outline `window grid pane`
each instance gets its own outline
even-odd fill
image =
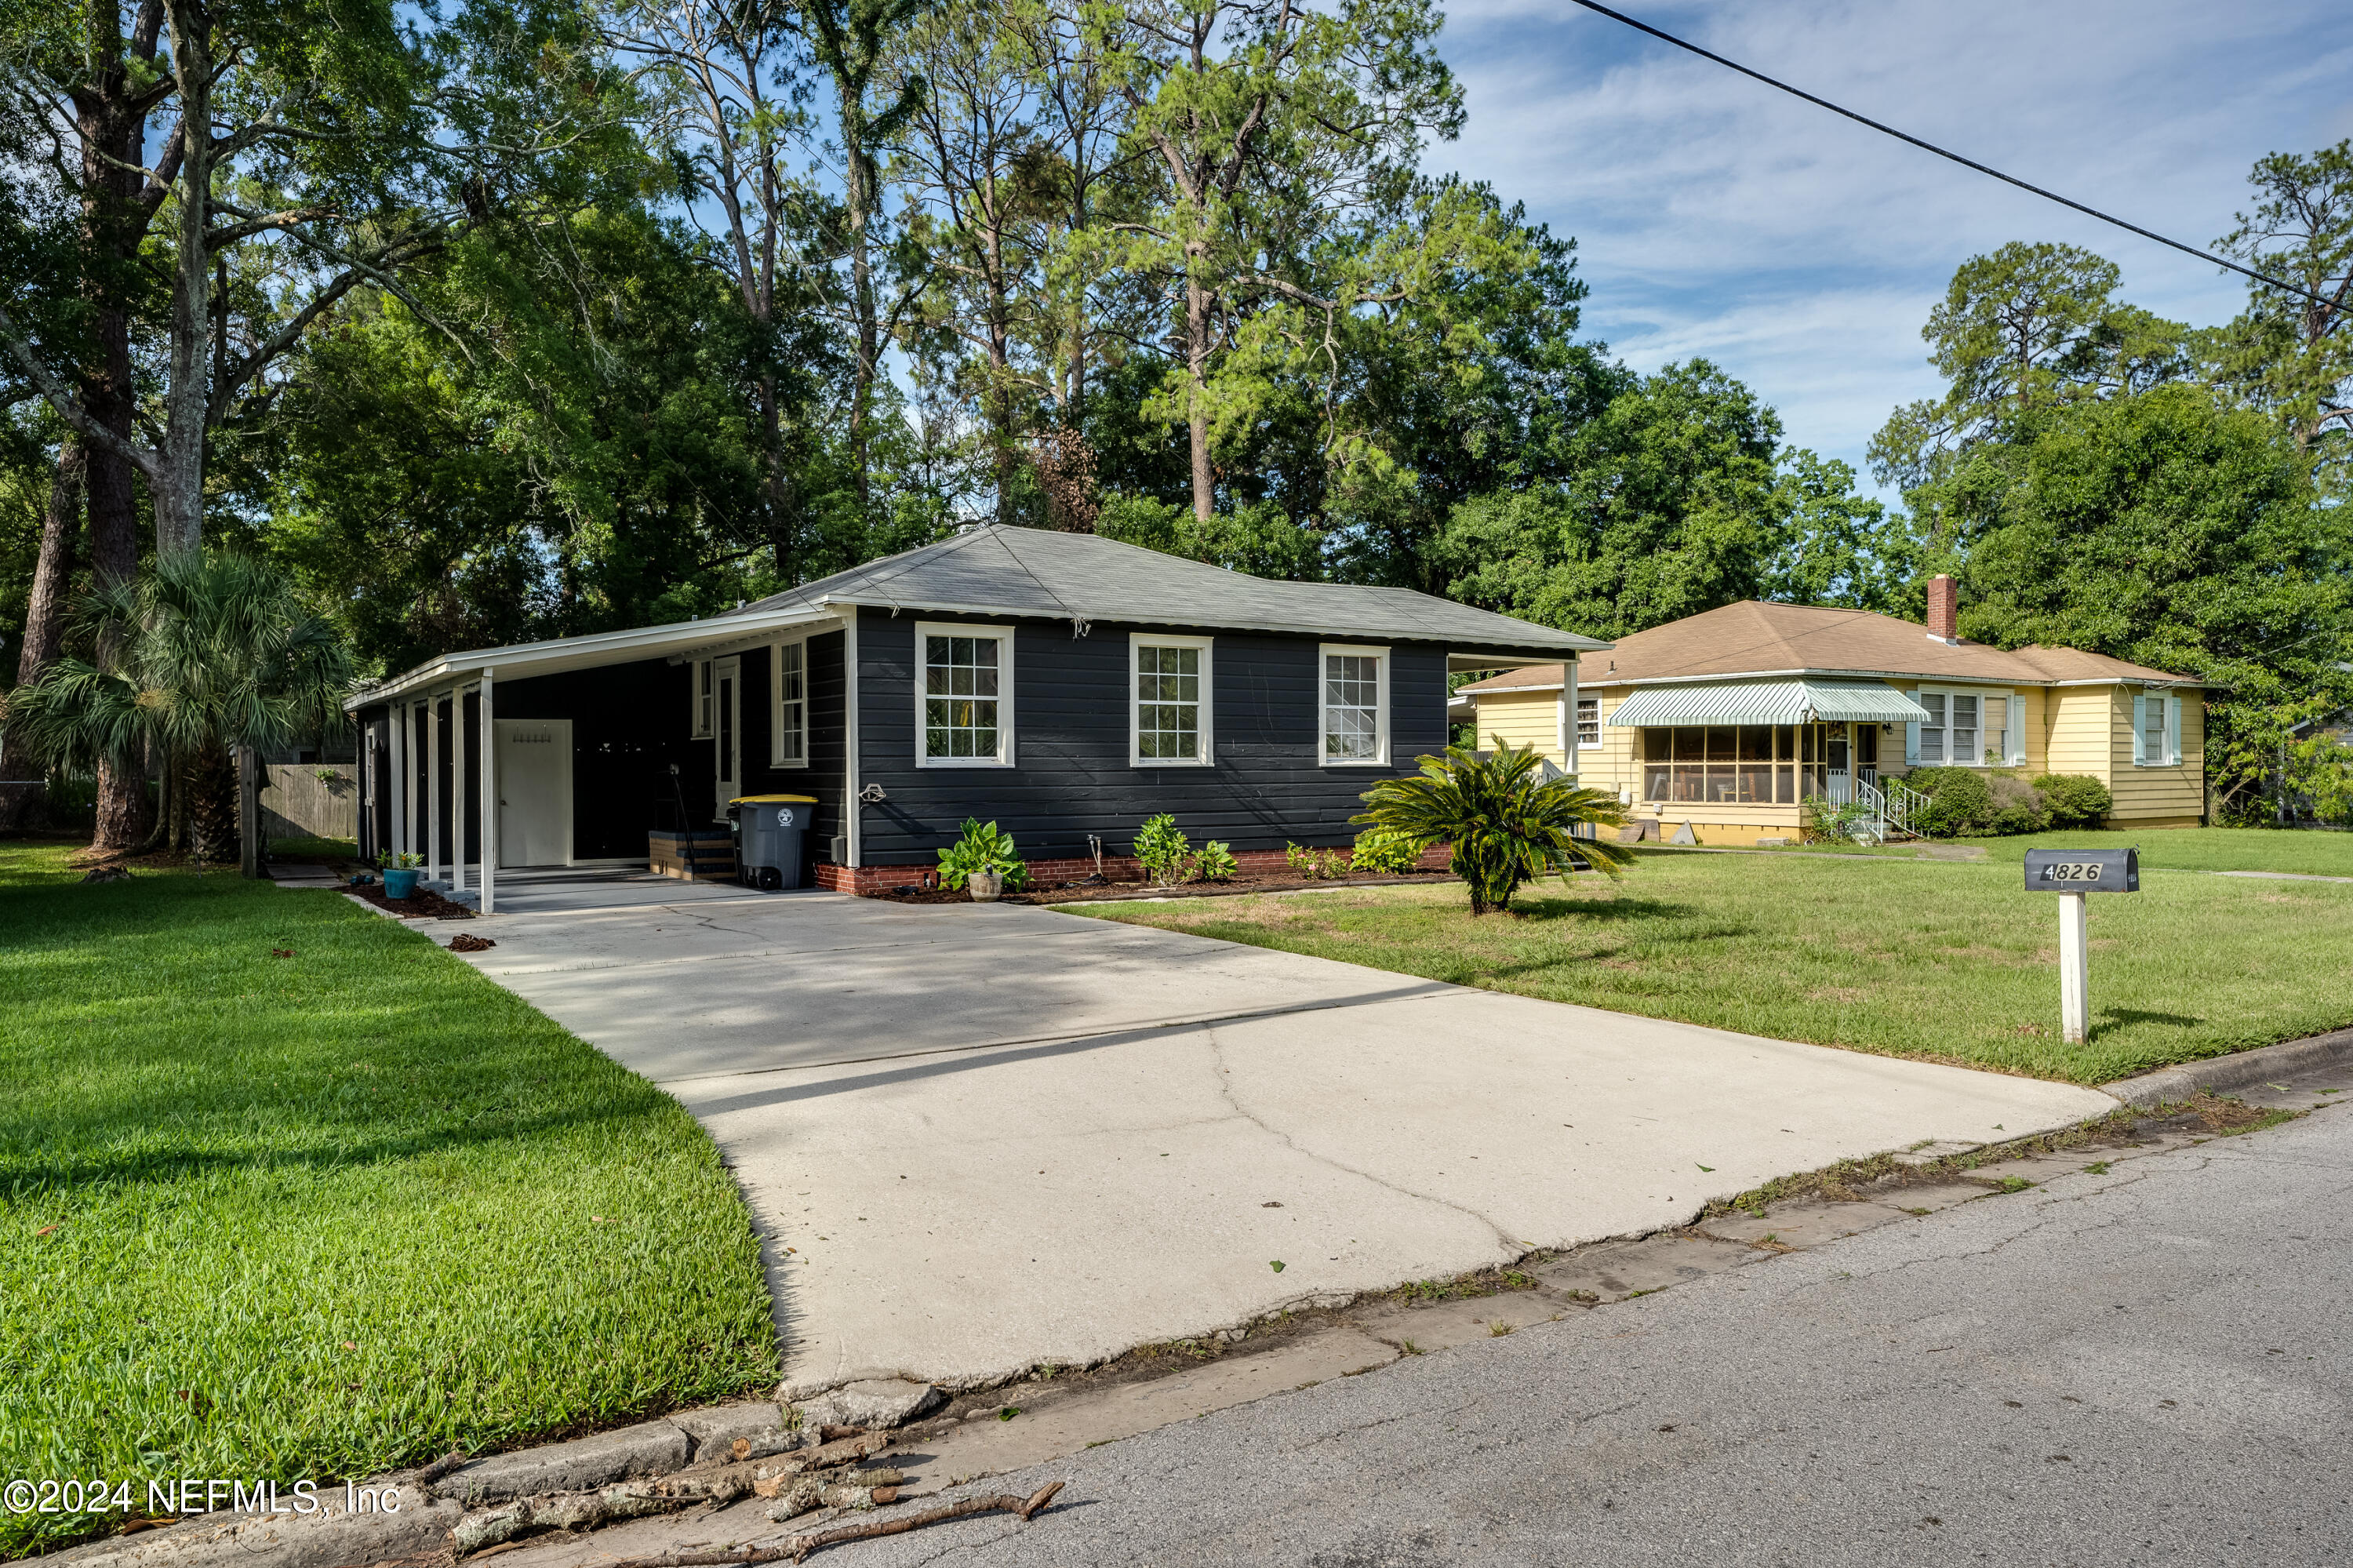
[[[1600,726],[1598,715],[1599,700],[1594,698],[1581,698],[1577,700],[1576,715],[1577,743],[1580,747],[1599,747],[1600,743]]]
[[[1324,661],[1324,747],[1326,758],[1344,760],[1376,760],[1378,757],[1379,657],[1373,655],[1329,654]]]
[[[987,758],[999,757],[998,695],[999,641],[994,637],[931,636],[925,638],[925,756],[934,758]]]
[[[1200,695],[1200,649],[1193,647],[1139,644],[1136,649],[1137,673],[1136,746],[1139,760],[1202,761],[1199,717]]]

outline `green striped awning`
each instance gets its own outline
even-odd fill
[[[1810,680],[1784,680],[1766,682],[1700,683],[1639,689],[1616,707],[1607,722],[1612,726],[1655,727],[1700,725],[1785,725],[1807,723],[1915,723],[1930,716],[1914,701],[1894,688],[1879,683],[1837,683]]]

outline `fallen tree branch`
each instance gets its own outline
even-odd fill
[[[602,1568],[723,1568],[731,1564],[804,1561],[811,1552],[838,1542],[900,1534],[925,1526],[990,1512],[1012,1512],[1027,1522],[1046,1508],[1066,1483],[1054,1481],[1025,1499],[1008,1494],[993,1494],[972,1498],[894,1519],[843,1527],[788,1538],[774,1546],[749,1545],[715,1551],[680,1551],[607,1563]]]

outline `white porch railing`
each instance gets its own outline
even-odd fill
[[[1860,777],[1834,777],[1827,782],[1826,798],[1833,808],[1859,802],[1865,810],[1866,817],[1853,826],[1856,836],[1872,842],[1883,842],[1893,833],[1915,834],[1915,821],[1927,803],[1928,797],[1895,779],[1878,779]]]

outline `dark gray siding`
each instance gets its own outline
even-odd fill
[[[1219,838],[1238,850],[1281,850],[1288,841],[1322,847],[1351,842],[1361,793],[1382,777],[1412,772],[1415,758],[1447,745],[1445,649],[1432,644],[1390,643],[1390,769],[1319,767],[1318,638],[1250,633],[1218,633],[1212,660],[1215,768],[1138,768],[1129,766],[1129,635],[1145,628],[1100,621],[1076,639],[1068,621],[1015,622],[1016,762],[1011,769],[915,768],[915,616],[867,609],[859,620],[860,784],[881,784],[889,799],[861,809],[862,861],[868,864],[926,863],[968,816],[997,821],[1029,858],[1084,855],[1088,833],[1101,835],[1107,853],[1124,853],[1145,819],[1168,810],[1196,843]]]
[[[828,839],[844,831],[841,822],[844,731],[844,634],[835,630],[807,639],[805,668],[808,705],[808,766],[794,768],[773,768],[773,654],[765,646],[742,654],[744,793],[799,794],[816,797],[815,819],[805,840],[814,859],[826,859]]]

